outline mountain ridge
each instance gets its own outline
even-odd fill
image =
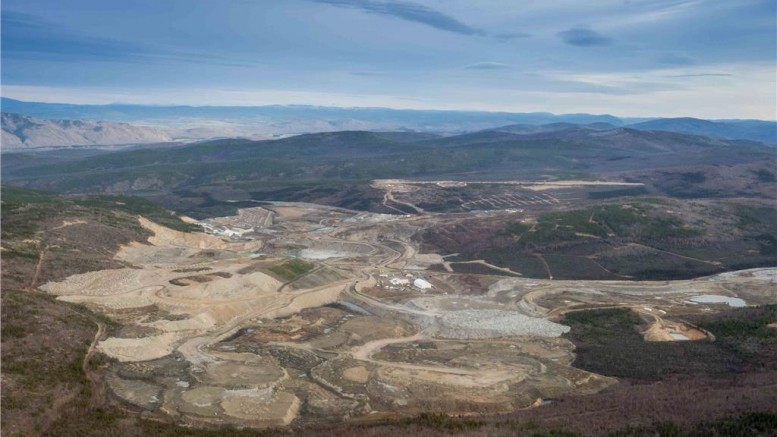
[[[678,118],[664,118],[632,124],[628,126],[635,129],[689,133],[727,139],[748,139],[777,145],[777,123],[753,120],[714,121],[688,117],[680,117]]]
[[[646,131],[662,131],[707,136],[712,138],[751,140],[777,145],[777,122],[758,120],[706,120],[689,117],[663,118],[638,118],[618,117],[607,114],[555,114],[544,112],[519,113],[451,110],[429,110],[291,105],[237,106],[176,106],[123,104],[93,105],[26,102],[2,97],[2,111],[43,119],[64,120],[99,120],[106,123],[137,123],[154,125],[175,140],[207,140],[217,138],[233,138],[268,139],[291,135],[346,131],[396,132],[453,135],[489,130],[519,134],[533,134],[580,127],[603,131],[623,127]]]
[[[166,133],[160,129],[123,123],[117,123],[101,121],[69,120],[49,120],[7,112],[2,112],[1,116],[2,134],[2,145],[4,151],[68,146],[93,146],[140,144],[169,142],[173,139]]]
[[[337,107],[294,105],[238,106],[175,106],[122,104],[96,105],[26,102],[3,97],[1,110],[47,119],[86,119],[133,123],[139,122],[181,129],[189,128],[211,122],[230,125],[241,134],[224,136],[247,136],[289,134],[313,133],[324,131],[361,130],[388,131],[411,130],[415,131],[452,134],[476,131],[515,123],[544,124],[556,122],[572,122],[579,124],[603,122],[616,125],[649,120],[645,118],[621,119],[612,115],[570,114],[557,115],[545,112],[520,113],[455,110],[435,110],[395,109],[375,107]]]
[[[620,128],[604,131],[585,128],[573,128],[564,130],[526,135],[488,131],[431,139],[421,136],[415,141],[393,141],[380,132],[352,131],[301,135],[275,140],[224,139],[166,148],[149,148],[106,153],[44,162],[24,162],[20,153],[7,155],[3,167],[4,180],[22,183],[29,187],[77,192],[102,192],[162,190],[180,190],[202,185],[285,183],[289,181],[360,180],[387,178],[463,178],[467,179],[542,178],[546,175],[593,174],[640,170],[651,167],[664,168],[679,165],[702,165],[774,158],[774,148],[755,142],[739,140],[723,140],[677,133],[641,131],[628,128]]]

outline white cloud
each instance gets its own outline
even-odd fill
[[[145,104],[225,105],[244,106],[278,104],[299,104],[353,107],[383,107],[399,109],[441,109],[528,112],[543,111],[557,113],[607,113],[619,116],[661,117],[740,118],[776,119],[777,85],[772,64],[758,64],[719,64],[701,70],[696,67],[665,69],[642,72],[572,74],[558,71],[537,71],[530,75],[515,75],[512,86],[503,81],[497,86],[484,87],[477,81],[470,85],[451,88],[443,84],[433,85],[422,83],[396,94],[347,93],[265,89],[232,89],[212,88],[148,89],[141,92],[130,89],[22,86],[3,86],[3,96],[31,101],[101,104],[119,102]],[[570,87],[569,84],[583,84],[583,87]],[[721,72],[710,76],[708,71]]]

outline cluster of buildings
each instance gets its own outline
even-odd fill
[[[381,274],[380,277],[388,279],[387,284],[383,284],[384,280],[381,280],[381,285],[385,286],[389,289],[399,289],[413,287],[422,291],[430,290],[433,286],[430,282],[422,278],[416,278],[411,274],[406,274],[404,276],[396,276],[389,278],[389,274]]]

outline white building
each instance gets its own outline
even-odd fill
[[[424,279],[419,278],[414,281],[413,285],[418,288],[422,290],[432,289],[432,284]]]
[[[400,278],[393,278],[389,280],[392,285],[407,285],[409,284],[409,280],[408,279]]]

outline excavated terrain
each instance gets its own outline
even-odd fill
[[[458,216],[423,212],[423,206],[410,204],[403,193],[419,188],[385,181],[376,185],[387,188],[386,204],[415,208],[419,215],[384,215],[309,204],[273,202],[240,211],[236,216],[210,219],[202,223],[204,233],[182,233],[141,218],[139,223],[153,235],[146,244],[124,245],[114,259],[125,267],[79,274],[41,287],[60,300],[84,304],[121,324],[122,328],[97,344],[97,350],[113,359],[107,380],[112,394],[137,408],[164,413],[184,423],[265,427],[337,421],[349,418],[385,418],[428,412],[486,414],[510,412],[542,405],[543,401],[571,394],[591,394],[619,384],[619,380],[573,367],[575,345],[564,336],[571,329],[560,322],[564,314],[584,309],[618,307],[632,309],[646,322],[643,337],[648,341],[711,341],[710,334],[677,316],[683,314],[702,314],[727,308],[735,297],[751,305],[777,303],[776,268],[753,269],[690,280],[651,282],[623,281],[572,281],[524,278],[518,272],[470,273],[428,269],[445,262],[446,253],[420,253],[414,234],[443,220],[456,221]],[[553,202],[553,190],[575,187],[526,186],[526,197],[512,202]],[[462,209],[478,208],[464,199]]]

